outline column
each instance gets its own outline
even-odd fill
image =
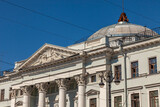
[[[78,84],[78,107],[85,107],[85,79],[81,74],[80,76],[76,76],[75,78]]]
[[[46,92],[48,88],[48,84],[46,83],[38,83],[40,84],[36,84],[37,90],[38,88],[39,96],[38,103],[38,107],[45,107],[45,104]]]
[[[11,107],[17,107],[15,106],[16,100],[16,91],[17,90],[13,89],[11,91]]]
[[[66,89],[67,91],[66,86],[66,79],[59,79],[57,80],[56,81],[57,85],[58,83],[59,91],[59,107],[66,107]]]
[[[22,92],[23,90],[23,107],[30,107],[30,96],[31,90],[31,86],[23,86],[24,87],[21,87]]]

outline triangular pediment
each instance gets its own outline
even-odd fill
[[[44,45],[36,52],[29,58],[19,67],[17,68],[20,69],[28,67],[35,66],[51,62],[65,58],[66,58],[70,56],[74,55],[78,53],[79,52],[71,49],[66,48],[53,45],[49,44],[46,44]]]

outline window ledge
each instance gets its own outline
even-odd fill
[[[138,77],[130,78],[127,79],[127,80],[140,78],[142,77],[146,77],[156,75],[160,74],[160,71],[157,71],[157,73],[149,74],[145,73],[141,74],[140,73]]]

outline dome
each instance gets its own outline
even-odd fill
[[[122,12],[120,16],[117,24],[114,24],[103,28],[99,30],[89,37],[87,40],[92,40],[103,37],[104,36],[113,37],[117,37],[132,36],[136,35],[139,36],[143,36],[147,37],[150,36],[148,37],[155,35],[157,35],[157,33],[148,28],[147,28],[143,26],[130,23],[129,22],[128,17],[127,19],[126,13]]]
[[[99,30],[89,37],[88,40],[91,40],[103,37],[104,36],[112,37],[123,36],[131,36],[136,34],[144,32],[143,33],[146,31],[148,36],[154,33],[156,33],[150,29],[143,26],[130,23],[126,21],[121,21],[116,24],[111,25],[103,28]]]

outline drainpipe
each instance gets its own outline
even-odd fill
[[[124,90],[125,94],[125,107],[128,107],[128,97],[127,92],[128,94],[127,89],[127,75],[126,62],[127,53],[123,53],[124,59],[124,67],[125,79],[124,77],[125,86]]]
[[[126,63],[127,53],[123,52],[123,42],[121,41],[119,41],[119,48],[124,58],[124,79],[125,85],[124,83],[125,86],[124,87],[125,101],[124,105],[126,105],[123,107],[128,107],[128,98],[127,85],[127,67]]]

